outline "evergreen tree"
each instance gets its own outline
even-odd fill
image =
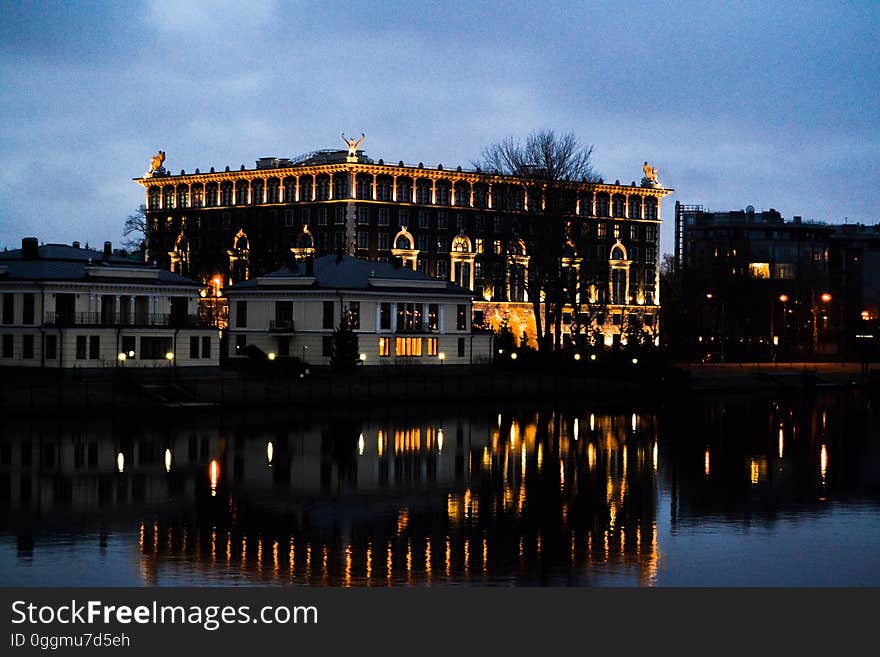
[[[351,328],[347,314],[343,314],[339,324],[333,334],[333,342],[330,363],[333,370],[341,372],[351,372],[356,368],[359,358],[359,352],[358,337]]]

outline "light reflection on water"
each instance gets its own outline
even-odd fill
[[[0,437],[0,577],[8,585],[258,585],[369,586],[406,585],[875,585],[880,584],[880,449],[875,408],[858,394],[839,393],[808,402],[748,400],[696,404],[653,411],[628,408],[428,413],[419,419],[366,416],[314,420],[200,422],[196,427],[104,425],[7,427]]]

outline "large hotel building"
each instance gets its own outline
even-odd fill
[[[503,320],[527,335],[535,320],[526,280],[530,257],[549,217],[543,213],[541,182],[533,178],[503,175],[487,171],[374,161],[351,140],[348,149],[316,151],[295,159],[261,158],[250,168],[170,173],[163,167],[164,151],[154,158],[150,172],[135,180],[146,189],[147,258],[177,273],[194,278],[219,289],[275,270],[294,259],[341,252],[362,259],[377,261],[400,260],[403,265],[474,291],[474,324],[494,327]],[[560,266],[571,267],[579,281],[577,302],[602,308],[590,316],[610,346],[634,317],[649,333],[657,333],[659,301],[659,245],[662,198],[673,191],[660,185],[645,163],[646,177],[638,184],[566,181],[559,184],[565,191],[565,244]],[[573,307],[563,314],[563,334],[572,323]]]

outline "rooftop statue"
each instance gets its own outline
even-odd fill
[[[157,171],[162,169],[165,158],[165,152],[160,150],[159,150],[156,155],[152,157],[151,162],[150,168],[150,172]]]
[[[348,157],[356,157],[357,152],[358,148],[365,138],[365,136],[362,132],[360,139],[350,138],[346,138],[344,133],[342,133],[342,139],[346,144],[348,148]]]
[[[656,167],[650,167],[646,160],[644,163],[643,169],[645,176],[645,180],[651,183],[656,184],[658,183],[657,171]]]

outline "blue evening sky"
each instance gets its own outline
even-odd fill
[[[123,218],[143,202],[142,188],[130,180],[143,174],[157,149],[166,150],[169,171],[248,166],[261,156],[292,156],[309,150],[343,146],[339,134],[367,134],[363,147],[373,159],[469,166],[486,143],[541,128],[570,131],[595,147],[595,165],[608,182],[640,180],[643,160],[657,166],[661,182],[677,191],[664,203],[663,252],[672,251],[673,202],[700,203],[712,209],[776,208],[788,218],[876,223],[880,184],[880,2],[863,2],[455,2],[286,2],[269,0],[174,2],[0,2],[0,246],[15,246],[28,234],[46,241],[120,242]]]

